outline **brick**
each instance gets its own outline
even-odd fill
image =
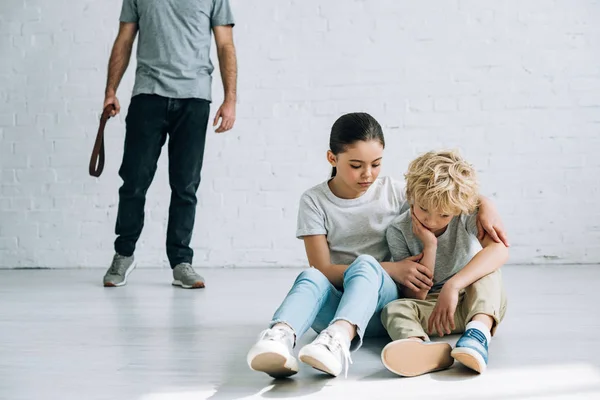
[[[12,203],[11,198],[7,197],[0,197],[0,211],[7,211],[12,210]]]
[[[8,22],[3,21],[0,25],[0,34],[5,35],[20,35],[22,30],[22,23],[18,21],[6,21]]]
[[[20,169],[16,170],[16,175],[17,181],[21,185],[26,186],[31,185],[46,184],[51,183],[56,181],[56,171],[49,169],[39,169]]]
[[[13,169],[18,168],[26,168],[28,165],[28,157],[25,155],[9,153],[10,152],[0,152],[0,156],[2,160],[2,164],[1,164],[3,168],[9,168]]]
[[[36,120],[36,115],[34,115],[27,113],[17,113],[16,118],[16,125],[19,126],[26,126],[28,127],[35,126]]]
[[[10,127],[15,125],[15,116],[14,114],[4,113],[0,113],[0,126],[3,127]]]
[[[434,100],[434,111],[439,112],[450,112],[457,111],[458,107],[457,100],[453,98],[437,98],[435,99]]]

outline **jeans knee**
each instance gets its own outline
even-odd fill
[[[383,271],[380,263],[373,257],[369,255],[359,255],[355,260],[347,269],[344,274],[344,279],[347,279],[355,274],[368,275],[380,277]]]
[[[328,289],[331,284],[325,275],[316,268],[312,267],[301,272],[296,279],[295,284],[296,285],[304,283],[308,283],[312,284],[317,287],[320,291],[324,291]]]

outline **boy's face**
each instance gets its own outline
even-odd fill
[[[439,234],[443,233],[445,229],[450,222],[454,216],[459,214],[446,214],[442,213],[438,210],[429,210],[425,207],[418,201],[415,201],[412,207],[415,216],[423,226],[435,234]]]
[[[332,166],[337,167],[337,178],[341,180],[346,186],[357,194],[364,193],[377,178],[380,172],[380,167],[383,154],[383,147],[379,141],[373,140],[371,141],[359,141],[347,147],[345,151],[335,156],[330,150],[328,153],[328,159]]]

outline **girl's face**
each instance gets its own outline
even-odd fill
[[[359,196],[366,191],[379,175],[383,152],[383,146],[379,141],[375,140],[369,141],[359,141],[347,147],[345,152],[335,155],[329,150],[327,157],[331,165],[337,168],[337,173],[334,179],[346,189],[349,195]]]

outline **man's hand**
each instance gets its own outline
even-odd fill
[[[234,125],[236,117],[235,111],[236,107],[235,102],[226,100],[217,111],[213,124],[213,127],[217,125],[220,117],[221,119],[221,123],[219,127],[214,132],[219,133],[225,132],[231,129]]]
[[[428,333],[431,334],[436,330],[441,338],[446,334],[450,334],[455,329],[454,316],[458,302],[459,290],[445,283],[438,297],[436,305],[428,321]]]
[[[425,290],[429,290],[433,284],[433,275],[428,268],[418,263],[418,261],[422,258],[422,254],[420,254],[415,256],[409,257],[401,261],[395,262],[388,262],[382,263],[383,267],[393,280],[409,289],[414,291]]]
[[[437,239],[434,233],[428,229],[424,227],[421,223],[416,217],[413,211],[411,209],[412,222],[412,226],[413,232],[418,239],[420,239],[424,247],[437,247]]]
[[[493,240],[498,243],[502,242],[506,247],[510,247],[503,223],[497,211],[490,201],[482,199],[480,207],[477,216],[478,239],[481,241],[487,232],[492,239]]]
[[[115,93],[106,93],[103,107],[103,111],[107,106],[112,104],[114,107],[110,115],[112,117],[116,116],[120,111],[120,104],[117,97]]]

